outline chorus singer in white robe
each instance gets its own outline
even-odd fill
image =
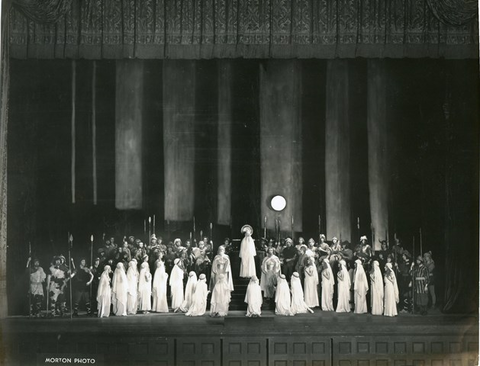
[[[141,267],[139,278],[139,310],[143,311],[144,314],[151,310],[151,294],[152,278],[149,266],[147,262],[142,262]]]
[[[106,265],[102,274],[100,278],[97,293],[98,317],[109,317],[110,313],[111,301],[110,273],[112,272],[110,266]]]
[[[230,260],[229,256],[225,252],[225,248],[222,244],[221,246],[219,246],[217,254],[214,259],[211,266],[210,288],[213,292],[213,290],[217,281],[217,276],[220,274],[224,275],[230,291],[234,291],[233,277],[232,274]]]
[[[204,315],[206,311],[207,301],[207,296],[209,292],[206,282],[206,278],[205,274],[200,274],[196,285],[194,294],[192,300],[192,304],[185,316],[200,316]]]
[[[359,314],[367,313],[366,297],[369,287],[366,275],[361,260],[357,259],[355,262],[356,267],[354,275],[354,303],[355,307],[353,312]]]
[[[275,310],[275,314],[278,315],[290,316],[294,314],[291,313],[291,296],[290,289],[288,283],[284,274],[280,274],[277,280],[277,286],[275,296],[276,307]]]
[[[241,230],[245,235],[241,243],[239,256],[241,259],[240,273],[240,277],[245,278],[249,278],[256,275],[255,262],[256,251],[253,238],[251,237],[253,234],[253,228],[249,225],[244,225]]]
[[[186,313],[190,307],[192,303],[193,299],[193,297],[197,283],[197,276],[195,272],[191,271],[189,275],[185,289],[184,298],[184,300],[180,308],[181,311]]]
[[[326,257],[322,263],[323,268],[321,278],[322,276],[322,311],[334,311],[333,303],[334,287],[334,276],[328,259]]]
[[[176,258],[174,261],[174,266],[171,272],[170,278],[169,282],[171,290],[172,303],[171,306],[174,311],[175,312],[179,311],[182,304],[184,300],[184,291],[183,284],[184,272],[180,265],[180,259]]]
[[[397,316],[397,305],[399,301],[399,293],[395,274],[392,268],[392,264],[387,262],[385,269],[385,281],[384,279],[385,284],[384,315],[394,317],[392,316]]]
[[[308,307],[304,300],[304,293],[301,285],[301,281],[298,272],[294,272],[291,279],[291,292],[292,296],[291,307],[291,312],[293,315],[297,314],[310,312],[313,313],[313,310]]]
[[[336,312],[347,312],[347,313],[351,311],[350,302],[350,294],[351,282],[350,275],[345,261],[343,259],[339,261],[340,268],[337,274],[337,278],[338,300],[337,305]]]
[[[256,276],[252,276],[248,285],[244,302],[247,303],[247,310],[246,317],[261,317],[262,296],[261,288],[259,284],[258,278]]]
[[[371,307],[372,315],[383,315],[384,291],[384,287],[382,274],[380,269],[379,262],[375,260],[372,264],[373,264],[372,270],[370,274],[370,278],[371,284],[370,288],[371,292]]]
[[[116,267],[113,277],[112,284],[112,298],[113,312],[118,316],[127,316],[127,308],[128,286],[128,282],[123,263],[119,262]]]
[[[152,311],[159,312],[168,313],[167,292],[167,285],[168,275],[165,270],[165,266],[162,260],[158,260],[156,263],[156,269],[154,275],[152,291],[153,298],[153,302]]]
[[[319,281],[317,269],[314,258],[310,257],[307,261],[307,265],[305,268],[305,277],[304,281],[305,291],[304,290],[305,298],[305,302],[309,308],[319,307],[318,287]]]
[[[229,305],[231,298],[231,292],[230,288],[228,284],[226,274],[221,273],[216,276],[216,282],[212,292],[210,312],[210,315],[214,317],[223,317],[228,315]]]
[[[268,299],[274,298],[275,292],[275,287],[277,282],[277,278],[281,271],[281,264],[279,259],[274,253],[274,248],[270,246],[267,250],[267,255],[264,259],[261,266],[261,272],[262,270],[260,287],[264,294],[264,297]]]
[[[138,305],[138,290],[139,274],[137,266],[137,261],[133,258],[129,263],[129,267],[127,271],[128,288],[127,299],[127,314],[136,314]]]

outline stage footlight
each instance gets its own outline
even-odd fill
[[[274,211],[280,212],[285,209],[286,205],[286,200],[283,196],[279,195],[277,195],[272,198],[270,204]]]

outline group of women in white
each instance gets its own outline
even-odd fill
[[[345,260],[339,260],[336,278],[331,267],[331,263],[327,258],[323,259],[320,273],[321,281],[321,298],[318,293],[319,276],[313,256],[306,259],[303,288],[300,281],[300,275],[297,271],[293,273],[290,283],[290,289],[285,277],[281,272],[281,266],[279,258],[273,254],[271,247],[261,265],[262,274],[261,281],[261,289],[266,299],[275,298],[276,306],[276,314],[283,315],[293,315],[300,313],[313,312],[311,308],[320,307],[322,311],[350,312],[352,300],[354,305],[354,313],[360,314],[367,313],[367,297],[370,292],[371,313],[375,315],[396,316],[399,299],[398,287],[395,274],[390,263],[386,263],[385,276],[380,270],[378,261],[372,261],[372,269],[369,274],[370,284],[361,259],[355,260],[355,269],[349,271]],[[337,283],[337,304],[334,308],[335,282]]]
[[[111,308],[116,316],[126,316],[140,311],[144,313],[151,311],[161,313],[169,312],[167,300],[167,280],[170,286],[171,306],[174,312],[182,312],[189,316],[201,316],[206,313],[208,290],[205,274],[200,274],[199,279],[194,271],[188,273],[188,281],[184,287],[184,271],[177,257],[170,276],[166,273],[164,262],[160,259],[155,262],[155,270],[153,278],[147,262],[142,263],[138,272],[136,259],[129,261],[129,269],[125,271],[123,263],[118,263],[111,279],[111,267],[106,265],[100,279],[97,296],[99,317],[109,317]],[[275,314],[280,315],[291,316],[296,314],[313,312],[312,308],[320,306],[318,290],[319,276],[313,257],[306,257],[303,273],[294,272],[290,280],[290,286],[281,270],[281,262],[270,247],[261,265],[261,280],[257,279],[254,258],[256,254],[252,237],[253,229],[247,224],[241,230],[245,235],[240,248],[241,267],[239,276],[250,279],[246,292],[247,316],[252,317],[260,316],[263,298],[275,300]],[[335,278],[329,259],[325,258],[322,262],[321,281],[321,307],[322,311],[351,312],[352,289],[353,292],[354,313],[360,314],[367,313],[367,295],[370,289],[372,315],[396,316],[399,297],[397,282],[391,263],[387,263],[384,277],[380,270],[378,261],[373,261],[370,277],[370,285],[361,260],[356,259],[354,271],[348,271],[346,262],[342,259],[338,262],[337,281],[337,306],[334,310]],[[210,303],[210,316],[227,316],[234,286],[229,256],[225,254],[225,247],[221,246],[212,263],[210,285],[212,293]]]
[[[145,313],[149,312],[168,313],[169,309],[167,301],[167,281],[170,276],[166,273],[164,263],[160,259],[156,263],[156,267],[153,278],[147,262],[142,263],[139,272],[137,268],[137,261],[132,259],[126,272],[122,262],[118,263],[111,279],[110,278],[112,271],[109,265],[105,266],[99,282],[97,297],[99,317],[109,317],[111,308],[116,316],[125,316],[135,314],[139,311]],[[196,272],[190,271],[185,289],[183,281],[184,275],[183,269],[179,267],[180,260],[176,259],[171,274],[169,283],[171,290],[171,305],[175,312],[182,311],[188,316],[202,316],[206,311],[208,290],[205,275],[201,274],[197,280]]]

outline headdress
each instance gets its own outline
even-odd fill
[[[247,225],[242,226],[241,231],[241,233],[245,233],[248,228],[253,235],[253,229],[250,225],[246,224]]]

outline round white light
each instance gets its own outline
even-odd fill
[[[279,195],[275,195],[271,200],[271,206],[275,211],[279,212],[285,209],[286,205],[286,200],[283,196]]]

